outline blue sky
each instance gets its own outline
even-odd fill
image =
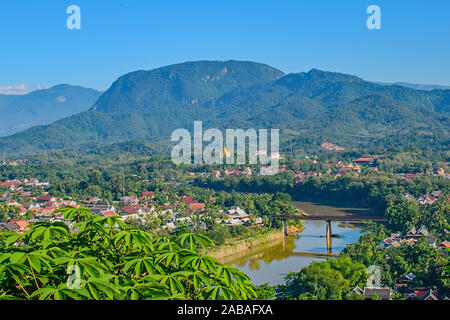
[[[0,5],[0,88],[25,85],[29,88],[52,86],[61,83],[77,84],[105,91],[119,75],[136,70],[149,69],[180,62],[198,60],[248,60],[266,63],[287,73],[307,71],[313,68],[354,74],[368,80],[389,82],[402,81],[417,83],[450,85],[450,0],[423,1],[335,0],[279,0],[275,1],[225,0],[154,1],[134,0],[121,1],[109,0],[1,0]],[[67,30],[66,25],[66,8],[73,3],[81,8],[81,30]],[[371,3],[381,7],[381,30],[368,30],[366,26],[367,8]]]

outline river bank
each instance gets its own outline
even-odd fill
[[[230,261],[265,250],[278,244],[285,237],[282,230],[273,230],[260,235],[255,238],[239,239],[235,239],[208,252],[208,255],[218,259],[220,262],[225,264]],[[304,228],[304,224],[302,227],[292,226],[288,226],[288,235],[294,235],[300,233]]]
[[[273,285],[277,285],[285,283],[285,277],[291,272],[299,272],[303,267],[307,266],[314,261],[322,261],[326,259],[326,256],[318,256],[317,254],[326,254],[329,252],[325,235],[326,225],[326,221],[316,221],[306,220],[304,223],[304,230],[300,233],[279,239],[259,246],[254,250],[247,250],[248,254],[237,257],[230,258],[226,257],[220,260],[223,263],[237,268],[241,270],[250,277],[253,284],[260,285],[266,283]],[[332,221],[332,228],[333,232],[341,236],[338,238],[332,238],[332,254],[339,254],[348,244],[357,242],[360,236],[360,229],[355,225],[337,221]]]

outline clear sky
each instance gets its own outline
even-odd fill
[[[61,83],[77,84],[105,91],[119,75],[139,69],[146,70],[179,62],[199,60],[248,60],[266,63],[287,73],[308,71],[312,68],[354,74],[368,80],[389,82],[402,81],[416,83],[450,85],[450,1],[446,0],[387,0],[308,0],[185,0],[181,1],[169,0],[69,0],[0,0],[0,88],[5,92],[12,88],[34,88],[38,86],[46,87]],[[70,30],[66,28],[67,7],[74,4],[81,8],[81,30]],[[367,7],[374,4],[381,8],[381,30],[370,30],[366,27]]]

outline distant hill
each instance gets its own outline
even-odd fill
[[[446,90],[450,89],[450,86],[440,85],[417,84],[416,84],[404,82],[397,82],[395,83],[380,83],[378,84],[393,85],[397,85],[411,88],[419,90]]]
[[[101,94],[101,92],[91,89],[63,84],[48,89],[38,90],[25,95],[0,95],[0,136],[10,135],[17,132],[22,131],[33,126],[48,124],[63,118],[89,109]]]
[[[119,143],[129,141],[146,141],[169,142],[171,131],[180,127],[192,130],[193,120],[203,120],[204,127],[227,128],[281,128],[282,148],[287,145],[301,148],[318,147],[325,141],[335,143],[345,148],[387,145],[414,145],[424,148],[448,148],[449,137],[450,90],[423,91],[397,85],[383,85],[366,81],[356,76],[313,69],[308,72],[284,75],[281,71],[266,65],[252,62],[226,61],[201,61],[173,65],[148,71],[136,71],[120,77],[88,110],[44,126],[35,127],[5,138],[0,139],[0,151],[20,153],[37,152],[44,150],[67,149],[82,145],[95,145],[103,143]]]

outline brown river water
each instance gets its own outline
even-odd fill
[[[295,235],[292,235],[268,245],[258,248],[247,255],[225,261],[226,264],[234,266],[246,273],[250,278],[254,284],[259,285],[265,283],[273,285],[284,283],[284,277],[291,272],[297,272],[302,268],[314,261],[326,260],[327,248],[325,233],[326,229],[326,221],[304,221],[304,230]],[[310,202],[292,202],[296,207],[310,215],[361,215],[370,214],[370,209],[364,208],[356,208],[344,206],[338,206],[326,205]],[[332,238],[332,254],[338,254],[349,244],[358,241],[360,234],[360,224],[353,222],[353,223],[332,221],[332,233],[340,236],[337,238]]]

